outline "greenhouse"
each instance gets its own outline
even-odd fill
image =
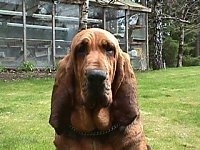
[[[72,38],[78,31],[80,22],[81,8],[83,1],[79,0],[70,1],[66,0],[51,1],[45,0],[0,0],[0,66],[8,68],[16,68],[23,64],[23,62],[30,62],[37,68],[55,68],[58,61],[66,55],[69,51]],[[145,6],[145,4],[133,2],[128,0],[124,1],[118,1],[110,2],[106,0],[90,0],[89,3],[88,28],[95,27],[106,29],[115,35],[119,40],[121,48],[126,52],[130,54],[135,69],[147,70],[149,58],[148,51],[148,14],[151,10]]]

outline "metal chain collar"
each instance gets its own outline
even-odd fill
[[[118,124],[115,125],[113,125],[110,129],[103,131],[99,130],[95,130],[90,132],[87,132],[79,131],[71,125],[68,126],[68,128],[72,131],[74,131],[72,132],[81,136],[88,136],[86,137],[99,136],[106,135],[114,131],[120,127],[120,125]]]

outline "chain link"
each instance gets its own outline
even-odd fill
[[[114,131],[120,127],[120,125],[119,124],[115,124],[117,125],[113,125],[110,129],[104,131],[98,130],[93,131],[89,132],[85,132],[79,131],[71,125],[68,126],[68,128],[76,134],[80,135],[81,136],[89,136],[87,137],[95,136],[99,136],[108,134]]]

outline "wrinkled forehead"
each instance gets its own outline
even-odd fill
[[[87,40],[89,43],[89,45],[93,43],[94,44],[93,40],[94,41],[97,43],[102,41],[106,41],[105,40],[109,42],[110,43],[111,43],[117,47],[119,46],[118,40],[109,32],[105,30],[96,28],[90,28],[92,29],[83,30],[77,34],[75,36],[72,41],[71,48],[72,49],[73,49],[78,45],[84,41]]]

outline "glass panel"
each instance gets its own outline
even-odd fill
[[[128,53],[129,53],[131,60],[132,66],[136,69],[144,70],[147,69],[146,66],[147,68],[146,63],[146,46],[144,42],[143,44],[133,45],[135,46],[129,45],[131,46]]]
[[[129,21],[129,36],[131,41],[136,40],[145,40],[146,33],[145,32],[145,23],[143,17],[144,19],[144,14],[140,13],[131,12],[130,14]]]
[[[41,1],[39,1],[37,5],[37,9],[33,12],[27,17],[27,55],[28,53],[27,59],[38,67],[51,67],[52,65],[52,7],[53,7],[52,3],[45,2]],[[79,6],[77,5],[69,5],[60,3],[56,5],[56,17],[55,15],[56,21],[56,28],[55,26],[56,34],[56,58],[61,58],[66,54],[69,49],[71,41],[74,35],[77,33],[79,24]]]
[[[23,48],[22,44],[23,30],[20,25],[21,25],[22,21],[22,9],[21,0],[17,0],[15,1],[0,1],[0,66],[12,68],[15,68],[19,66],[23,60]]]
[[[131,58],[131,60],[132,64],[135,69],[145,70],[147,65],[146,64],[146,28],[145,15],[144,13],[140,13],[132,11],[130,11],[129,24],[129,30],[128,28],[129,34],[129,52],[128,52]]]
[[[73,5],[60,3],[60,4],[57,5],[56,10],[56,58],[62,58],[65,54],[69,52],[71,41],[74,36],[78,31],[79,25],[79,5]]]
[[[103,16],[104,18],[103,13],[103,8],[98,6],[94,6],[96,5],[93,3],[91,3],[89,7],[89,12],[88,19],[89,17],[88,21],[88,25],[89,29],[91,27],[104,28],[103,25]]]
[[[26,0],[26,11],[27,15],[26,17],[27,53],[27,60],[34,64],[37,67],[48,67],[52,66],[52,7],[52,3],[36,0]],[[0,65],[8,67],[15,67],[20,66],[23,59],[23,45],[22,43],[23,39],[22,0],[17,0],[13,1],[0,1]],[[79,22],[79,5],[57,4],[56,9],[56,57],[62,57],[66,54],[69,49],[70,44],[72,39],[78,30]]]
[[[106,18],[107,24],[106,22],[107,26],[106,29],[115,35],[115,37],[119,39],[119,42],[122,49],[125,50],[125,10],[121,10],[110,8],[109,7],[106,11]]]
[[[47,67],[51,67],[52,65],[52,55],[51,51],[52,51],[51,45],[52,37],[52,13],[52,3],[51,3],[35,0],[35,4],[31,1],[27,1],[26,4],[27,17],[26,18],[27,44],[27,61],[31,62],[34,65],[38,68],[43,67],[41,68]]]

